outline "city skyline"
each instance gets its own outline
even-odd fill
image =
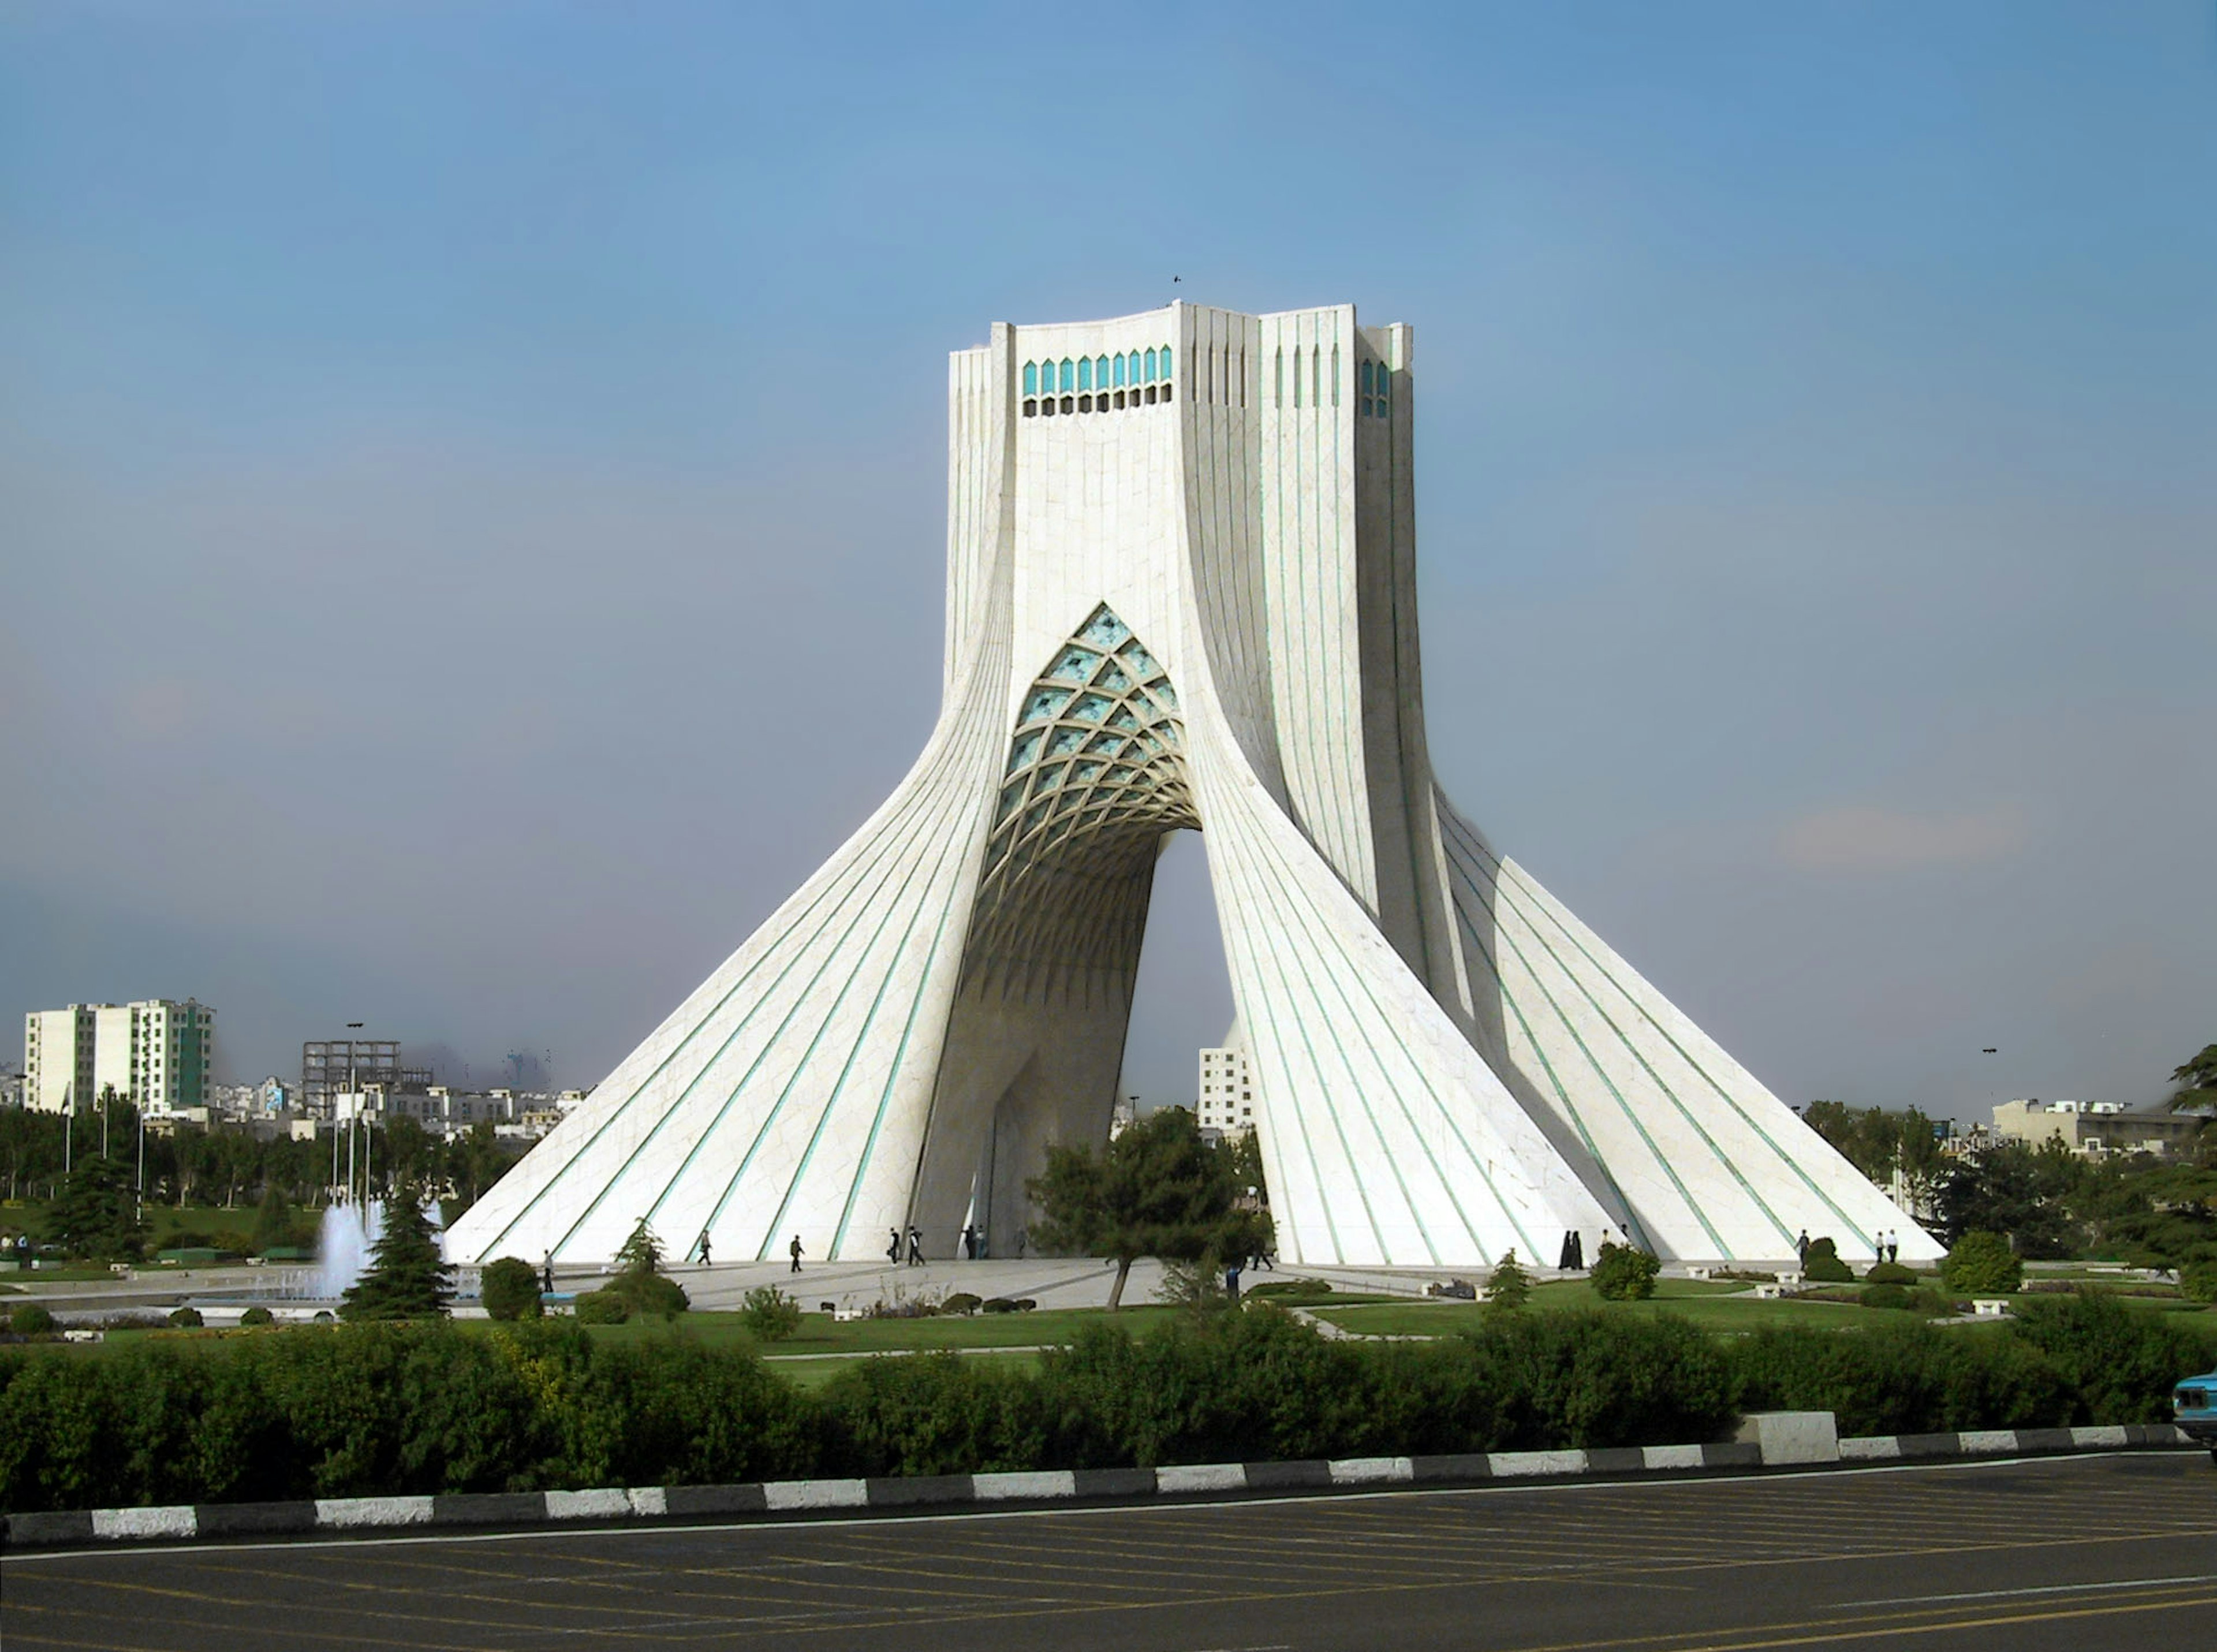
[[[1843,9],[1384,17],[1354,58],[1273,12],[1232,9],[1195,29],[1144,9],[1104,39],[1064,21],[732,20],[684,5],[624,24],[490,9],[443,22],[427,70],[427,20],[343,10],[287,21],[29,9],[0,22],[10,145],[0,457],[15,554],[0,570],[0,756],[13,780],[0,860],[0,1011],[187,994],[220,1006],[219,1077],[253,1080],[351,1019],[491,1071],[505,1049],[552,1050],[553,1084],[592,1085],[895,781],[930,722],[945,471],[936,360],[984,315],[1121,314],[1181,297],[1267,309],[1356,293],[1429,338],[1427,439],[1417,462],[1430,703],[1485,737],[1435,737],[1435,764],[1501,840],[1776,1092],[1976,1117],[2010,1095],[2151,1100],[2208,1032],[2217,902],[2201,866],[2217,783],[2191,757],[2215,705],[2195,661],[2209,596],[2217,229],[2189,208],[2213,161],[2208,9],[1965,6],[1901,28]],[[1229,1018],[1197,842],[1165,862],[1125,1088],[1176,1100]],[[1114,130],[1045,119],[1010,93],[1081,60],[1137,100]],[[1216,153],[1239,190],[1188,181],[1193,148]],[[838,622],[856,671],[799,644]],[[790,814],[759,807],[761,775],[793,795]],[[1359,108],[1358,135],[1302,111]]]

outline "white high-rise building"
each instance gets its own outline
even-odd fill
[[[87,1110],[106,1092],[135,1101],[150,1117],[207,1104],[212,1068],[213,1009],[196,1002],[156,999],[122,1005],[79,1005],[27,1014],[25,1034],[25,1106],[43,1111]]]
[[[940,720],[911,773],[855,835],[453,1229],[451,1256],[606,1259],[642,1219],[681,1248],[707,1234],[718,1255],[871,1258],[912,1223],[942,1256],[969,1224],[1002,1235],[1033,1223],[1026,1188],[1052,1142],[1102,1142],[1108,1130],[1156,863],[1165,833],[1203,831],[1281,1253],[1289,1262],[1481,1266],[1507,1253],[1550,1263],[1575,1232],[1590,1256],[1608,1230],[1680,1259],[1785,1259],[1803,1229],[1863,1259],[1891,1228],[1911,1260],[1940,1253],[1905,1214],[1454,809],[1432,776],[1426,743],[1417,622],[1411,331],[1360,325],[1351,306],[1257,316],[1183,305],[1106,321],[994,328],[952,359],[945,645]],[[1542,692],[1485,716],[1544,717]]]
[[[1201,1127],[1232,1135],[1254,1129],[1257,1104],[1251,1067],[1244,1048],[1230,1044],[1220,1047],[1203,1047],[1199,1051],[1195,1112]]]

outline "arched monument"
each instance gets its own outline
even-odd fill
[[[1117,1083],[1157,855],[1169,832],[1203,831],[1282,1256],[1288,1262],[1479,1267],[1510,1250],[1546,1265],[1576,1231],[1589,1258],[1608,1232],[1681,1259],[1781,1259],[1805,1230],[1865,1259],[1887,1229],[1916,1260],[1939,1253],[1917,1224],[1450,806],[1427,759],[1416,616],[1411,331],[1359,325],[1351,306],[1256,317],[1183,304],[1113,321],[993,328],[987,344],[952,356],[945,665],[940,720],[908,777],[845,845],[452,1230],[450,1255],[607,1259],[642,1217],[675,1247],[707,1234],[719,1259],[780,1255],[796,1234],[811,1256],[870,1258],[913,1223],[940,1257],[973,1225],[1006,1250],[1048,1142],[1103,1140]]]

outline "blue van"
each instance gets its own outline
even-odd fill
[[[2173,1390],[2174,1420],[2177,1426],[2192,1439],[2211,1445],[2213,1459],[2217,1459],[2217,1370],[2185,1379]]]

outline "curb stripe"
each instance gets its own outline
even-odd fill
[[[1396,1485],[1442,1486],[1511,1480],[1669,1474],[1823,1464],[1766,1463],[1753,1441],[1715,1444],[1066,1470],[1021,1471],[508,1494],[461,1494],[15,1513],[5,1517],[5,1547],[71,1547],[130,1542],[437,1527],[532,1526],[544,1524],[718,1518],[733,1515],[1099,1500]],[[1852,1464],[2143,1449],[2202,1449],[2204,1445],[2169,1424],[1850,1438],[1838,1440],[1837,1463]]]

